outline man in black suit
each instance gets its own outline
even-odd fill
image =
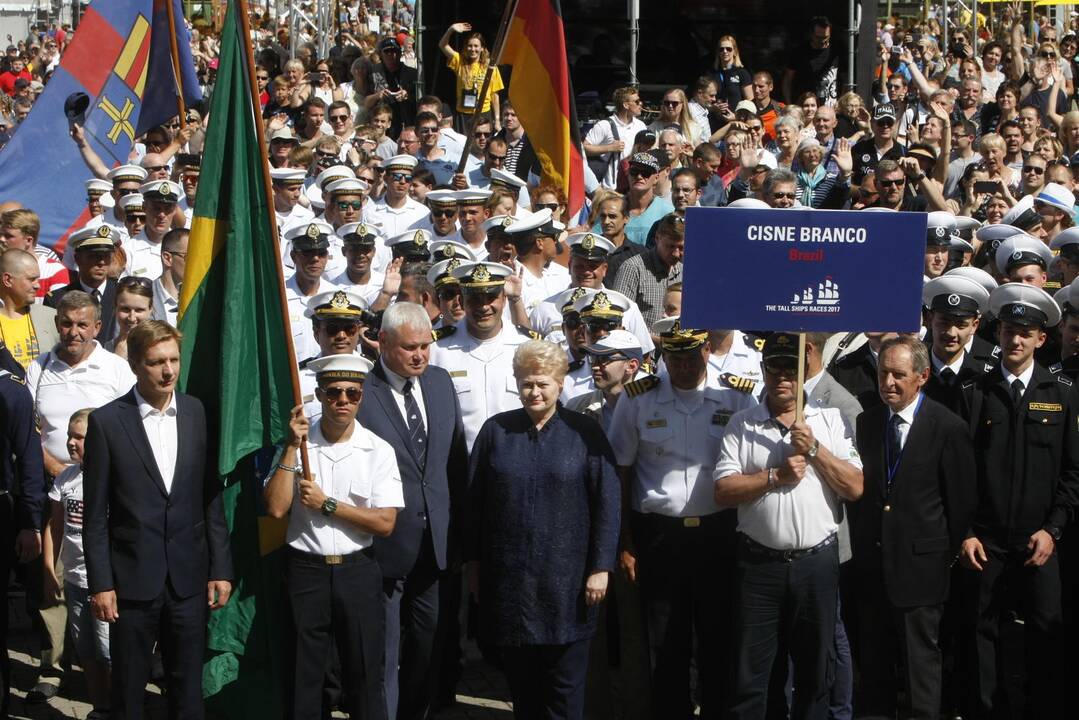
[[[112,719],[121,720],[142,719],[144,688],[151,672],[153,647],[159,633],[167,672],[169,720],[202,719],[201,681],[207,605],[212,611],[226,605],[231,591],[232,563],[216,468],[207,446],[206,421],[201,402],[174,390],[179,373],[180,333],[162,321],[144,321],[128,335],[128,360],[138,380],[132,391],[91,413],[85,442],[84,475],[85,490],[84,545],[92,610],[98,619],[109,622],[112,663]]]
[[[366,381],[366,397],[357,416],[360,424],[394,446],[404,490],[405,506],[390,537],[375,539],[375,553],[384,575],[384,603],[386,623],[385,688],[389,718],[425,718],[434,692],[432,661],[439,615],[439,576],[452,558],[451,528],[456,497],[466,479],[468,458],[461,415],[452,380],[445,370],[428,364],[432,332],[427,312],[418,304],[398,302],[385,311],[379,336],[381,357]]]
[[[833,359],[828,371],[836,381],[858,400],[863,410],[881,405],[877,382],[876,355],[882,343],[890,337],[894,337],[895,333],[872,332],[866,334],[866,343],[850,353]]]
[[[78,271],[77,275],[71,283],[50,292],[44,299],[44,304],[55,309],[65,293],[71,290],[82,290],[96,299],[101,307],[101,330],[99,335],[102,343],[112,339],[115,329],[113,322],[117,287],[117,281],[108,277],[108,273],[119,238],[114,228],[107,224],[81,230],[73,234],[69,240],[75,250],[74,256]]]
[[[878,357],[879,392],[884,404],[859,415],[856,438],[864,469],[864,492],[852,515],[854,558],[858,581],[862,692],[858,717],[895,718],[898,700],[900,718],[935,719],[939,716],[942,680],[942,655],[938,637],[944,604],[949,592],[950,568],[973,518],[978,499],[973,448],[963,419],[923,394],[931,370],[928,348],[916,338],[900,337],[884,342]],[[896,686],[899,676],[905,679],[901,693]]]

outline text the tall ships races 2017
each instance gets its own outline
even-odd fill
[[[747,229],[747,239],[751,241],[817,243],[865,243],[867,239],[867,232],[865,228],[843,227],[788,226],[770,225],[750,225]]]

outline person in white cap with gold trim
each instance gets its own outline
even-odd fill
[[[515,324],[527,324],[530,313],[544,300],[566,289],[570,283],[569,273],[565,267],[553,261],[554,257],[563,251],[558,241],[559,229],[554,225],[550,209],[543,209],[522,220],[516,220],[505,229],[505,233],[517,248],[516,262],[521,280],[521,315],[515,313]]]
[[[332,227],[323,221],[313,221],[306,224],[293,226],[286,234],[285,239],[289,244],[291,257],[296,269],[296,273],[285,282],[285,294],[289,312],[289,319],[297,361],[318,354],[318,347],[313,335],[311,325],[304,317],[309,299],[319,294],[339,289],[324,276],[328,257],[329,239],[332,234]]]
[[[183,194],[182,188],[177,184],[168,180],[158,180],[146,183],[140,187],[146,219],[142,232],[132,236],[124,248],[127,253],[127,274],[156,280],[161,274],[161,244],[165,235],[173,226],[172,219],[178,203]]]
[[[441,240],[447,240],[463,243],[458,227],[457,219],[459,214],[458,199],[458,193],[451,189],[442,188],[429,191],[425,198],[425,202],[429,209],[429,216],[412,226],[417,229],[424,229],[432,232],[432,241]]]
[[[380,227],[380,234],[386,238],[398,235],[424,219],[428,214],[427,207],[411,198],[409,192],[412,176],[417,164],[417,159],[409,155],[398,155],[383,163],[384,172],[383,176],[386,188],[385,195],[371,206],[369,215],[366,219]]]
[[[344,271],[329,278],[332,283],[343,288],[349,289],[363,297],[369,307],[375,304],[383,290],[384,274],[374,268],[375,259],[380,247],[385,249],[385,240],[379,235],[375,226],[362,222],[356,222],[338,226],[336,233],[343,245],[343,253],[346,263]]]
[[[333,355],[312,361],[322,413],[316,423],[310,423],[301,405],[292,409],[288,436],[262,494],[271,517],[288,519],[286,584],[295,634],[290,717],[320,718],[326,663],[334,643],[341,659],[341,685],[349,690],[349,716],[386,720],[387,710],[380,669],[384,650],[383,577],[373,551],[374,537],[387,537],[393,532],[398,511],[404,508],[403,488],[394,450],[388,443],[361,426],[355,418],[363,397],[364,382],[373,365],[368,359],[353,355]],[[307,440],[310,480],[305,479],[298,447]]]
[[[431,347],[430,363],[448,371],[453,381],[461,407],[467,442],[470,450],[483,422],[495,414],[518,408],[520,404],[512,363],[514,351],[530,337],[503,320],[503,310],[506,301],[503,290],[505,282],[511,271],[503,265],[489,262],[465,262],[452,271],[452,276],[458,281],[465,311],[464,322],[457,325],[454,332],[447,333]]]
[[[471,189],[457,192],[458,202],[458,222],[462,239],[470,248],[477,261],[487,259],[487,250],[485,246],[487,231],[485,225],[491,214],[485,206],[491,195],[491,191],[482,189]]]
[[[314,212],[299,202],[306,174],[303,169],[289,168],[271,168],[270,173],[278,231],[282,237],[294,225],[305,223],[315,218]]]
[[[305,415],[310,418],[316,417],[321,411],[321,407],[314,394],[316,385],[312,362],[318,358],[341,354],[362,354],[358,349],[361,334],[364,329],[362,322],[363,311],[369,307],[362,297],[351,291],[340,288],[313,296],[308,301],[304,316],[310,320],[312,334],[319,349],[318,355],[301,359],[297,357],[301,393]]]

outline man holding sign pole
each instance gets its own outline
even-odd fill
[[[778,332],[767,340],[762,353],[766,394],[763,404],[736,414],[728,424],[714,473],[716,505],[738,508],[738,552],[734,608],[736,665],[734,675],[735,684],[729,718],[762,718],[766,713],[769,680],[778,644],[787,646],[793,665],[794,691],[793,719],[826,717],[839,579],[837,535],[840,499],[856,501],[862,493],[862,469],[850,432],[837,409],[808,405],[798,414],[799,341],[796,335]]]

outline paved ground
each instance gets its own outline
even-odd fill
[[[86,701],[86,689],[81,671],[77,668],[72,670],[60,696],[54,698],[47,704],[25,704],[24,697],[36,679],[32,648],[37,647],[31,636],[29,619],[26,615],[22,596],[13,592],[9,600],[10,619],[9,644],[13,675],[13,696],[11,704],[11,717],[15,719],[38,720],[84,719],[92,708]],[[508,702],[508,692],[503,675],[481,659],[475,647],[466,647],[466,664],[456,706],[441,711],[436,717],[440,720],[506,720],[512,717],[511,707]],[[166,717],[164,701],[157,688],[150,684],[147,695],[148,720],[162,720]],[[347,717],[336,713],[333,717]]]

